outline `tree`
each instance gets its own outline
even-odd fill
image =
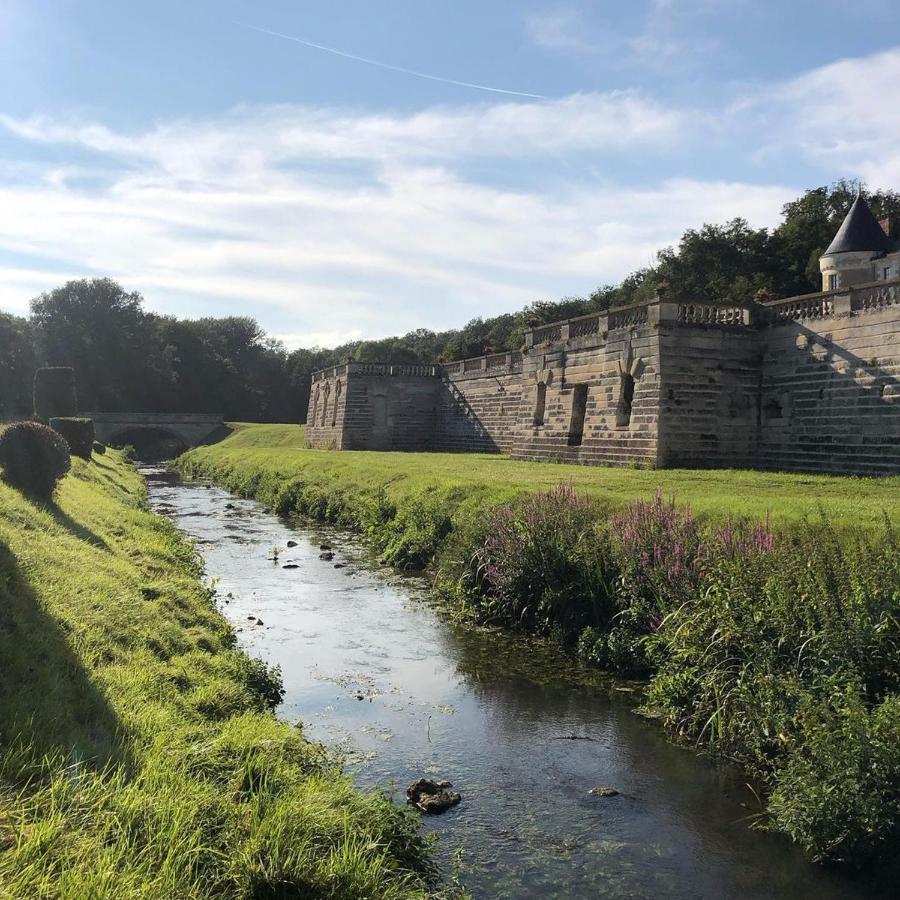
[[[130,410],[149,411],[161,390],[155,379],[148,377],[148,356],[152,356],[154,329],[143,312],[141,295],[137,292],[128,292],[110,278],[73,280],[31,302],[31,321],[48,364],[52,366],[72,366],[76,371],[77,386],[82,408],[104,411]]]

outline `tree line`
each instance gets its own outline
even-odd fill
[[[877,216],[900,216],[900,194],[892,191],[868,191],[860,183],[845,181],[807,191],[783,207],[783,222],[773,229],[754,229],[742,218],[686,231],[677,246],[660,250],[653,265],[632,272],[618,285],[602,285],[589,296],[536,301],[514,313],[472,320],[462,328],[436,332],[421,327],[402,336],[347,343],[334,348],[303,348],[290,352],[249,317],[182,319],[145,310],[142,296],[107,278],[75,280],[33,299],[28,318],[0,313],[0,420],[31,415],[33,372],[42,365],[72,366],[76,371],[81,409],[101,411],[221,412],[230,420],[301,422],[305,419],[311,372],[348,360],[411,363],[443,362],[521,348],[527,328],[650,299],[664,283],[674,299],[746,302],[764,292],[776,298],[820,290],[818,259],[834,235],[859,189]]]

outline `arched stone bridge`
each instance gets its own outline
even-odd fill
[[[163,438],[181,445],[185,449],[220,438],[226,432],[222,414],[130,413],[103,413],[81,412],[79,416],[94,419],[96,439],[102,443],[117,445],[133,444],[137,446],[143,440]]]

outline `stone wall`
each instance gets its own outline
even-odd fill
[[[518,459],[613,465],[759,468],[870,474],[900,473],[900,280],[746,306],[662,301],[609,311],[529,331],[523,353],[497,354],[440,366],[396,366],[354,363],[314,374],[306,433],[311,446],[340,449],[422,450],[507,453]]]
[[[801,318],[781,315],[784,305],[772,305],[773,321],[760,332],[762,357],[759,466],[768,469],[867,474],[900,474],[900,281],[822,297]]]
[[[444,376],[435,446],[438,450],[454,452],[511,452],[517,440],[521,419],[524,414],[523,401],[522,353],[510,353],[494,355],[452,363],[443,367]]]
[[[348,366],[342,366],[320,372],[314,374],[311,388],[305,428],[305,436],[309,445],[325,449],[343,449],[343,430],[346,407],[346,389]]]
[[[420,366],[350,363],[343,366],[317,373],[313,380],[307,418],[306,437],[309,445],[323,449],[418,450],[433,450],[441,393],[440,370],[434,366]]]
[[[756,453],[760,376],[758,335],[747,309],[736,306],[662,303],[660,309],[659,345],[660,367],[660,415],[658,464],[662,467],[753,467]]]
[[[524,410],[519,439],[511,452],[515,459],[552,460],[588,464],[656,466],[658,448],[659,368],[658,337],[654,307],[642,306],[587,317],[537,330],[529,336],[530,347],[524,368]],[[622,408],[627,380],[631,378],[630,409]],[[539,412],[542,398],[544,406],[543,417]]]

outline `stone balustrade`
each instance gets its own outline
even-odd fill
[[[900,279],[759,303],[735,304],[706,301],[678,301],[658,300],[624,306],[531,329],[525,335],[526,349],[553,345],[596,336],[602,341],[610,331],[649,325],[724,328],[756,328],[802,321],[813,321],[900,305]],[[473,377],[480,373],[515,372],[521,369],[522,353],[496,353],[437,365],[400,365],[354,362],[318,371],[312,375],[312,382],[341,378],[349,374],[436,377],[442,374],[451,377]]]

